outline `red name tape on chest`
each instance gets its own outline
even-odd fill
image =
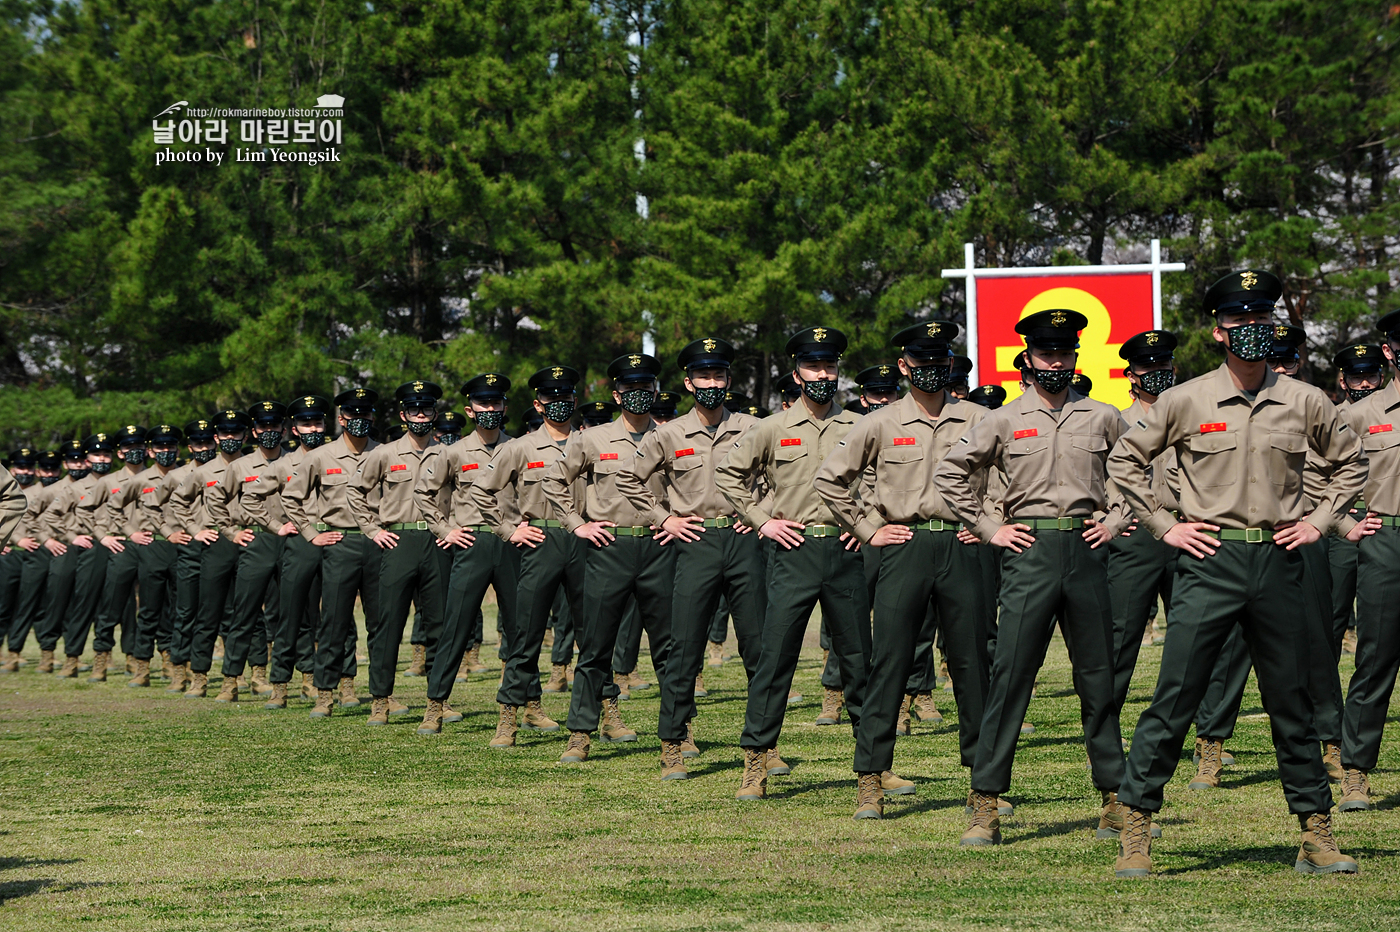
[[[1030,437],[1038,437],[1038,429],[1032,428],[1033,429],[1018,430],[1014,432],[1013,439],[1022,439]]]
[[[155,492],[155,488],[153,487],[142,488],[141,493],[142,495],[149,494]]]
[[[253,475],[246,476],[243,480],[245,483],[249,482],[256,481],[261,477],[257,474]]]
[[[1393,428],[1393,424],[1385,424],[1381,425],[1372,425],[1368,427],[1368,431],[1370,434],[1374,434],[1386,432],[1392,432]]]
[[[602,453],[598,455],[600,461],[618,460],[618,454],[614,453]]]
[[[114,488],[110,491],[112,495],[119,495],[120,493],[120,488]]]
[[[535,461],[533,462],[527,462],[526,467],[528,469],[544,468],[545,464],[543,461]]]
[[[916,438],[912,437],[897,437],[893,439],[893,445],[897,446],[906,445],[916,445]]]
[[[1217,423],[1204,423],[1200,425],[1200,432],[1205,433],[1225,431],[1227,428],[1227,424],[1222,422]]]
[[[473,463],[465,463],[461,465],[461,471],[466,471],[479,469],[479,464]]]
[[[803,443],[800,438],[782,438],[780,441],[780,447],[799,446]]]
[[[343,470],[340,468],[328,468],[324,471],[326,475],[335,475],[342,474]]]
[[[696,451],[692,448],[687,448],[685,449],[679,449],[674,451],[674,455],[677,457],[682,457],[694,455]]]
[[[394,464],[390,466],[390,472],[403,471],[407,468],[406,464]]]
[[[206,482],[206,488],[211,487],[218,485],[218,480],[211,480]]]

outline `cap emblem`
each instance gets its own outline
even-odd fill
[[[1288,329],[1287,325],[1278,325],[1275,329],[1275,335],[1277,339],[1284,340],[1288,335]]]
[[[706,352],[713,352],[717,346],[717,341],[711,338],[707,338],[702,341],[702,346]]]
[[[828,330],[823,327],[817,327],[812,330],[813,339],[817,342],[825,342],[827,337]]]
[[[633,354],[628,357],[628,364],[632,367],[640,367],[642,363],[640,355]]]
[[[1155,345],[1160,342],[1160,337],[1158,333],[1154,332],[1149,332],[1145,339],[1145,343],[1150,346]]]
[[[1258,281],[1257,275],[1252,271],[1246,271],[1241,274],[1240,285],[1244,290],[1252,290]]]
[[[1355,356],[1361,357],[1367,355],[1367,347],[1358,345],[1360,346],[1355,347]]]
[[[494,385],[498,380],[496,374],[487,374],[485,377],[486,384],[490,385]]]
[[[551,373],[553,378],[558,379],[562,379],[564,374],[562,367],[556,367],[558,366],[552,368]]]
[[[415,392],[421,392],[424,390],[424,386],[423,382],[419,381],[412,382],[412,387]]]
[[[881,365],[878,371],[880,375],[884,376],[888,376],[891,371],[889,365]]]
[[[1061,327],[1066,323],[1067,319],[1066,315],[1062,312],[1057,311],[1051,314],[1050,322],[1053,327]]]

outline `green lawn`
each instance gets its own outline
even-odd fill
[[[0,929],[540,929],[870,929],[874,928],[1393,929],[1400,925],[1398,734],[1390,735],[1373,781],[1380,809],[1338,818],[1341,847],[1361,860],[1359,877],[1305,877],[1292,872],[1299,830],[1282,801],[1265,718],[1252,688],[1232,750],[1238,760],[1218,792],[1189,792],[1189,747],[1159,818],[1167,835],[1154,846],[1158,876],[1146,881],[1114,881],[1115,842],[1094,840],[1098,798],[1090,783],[1064,644],[1055,642],[1028,717],[1039,730],[1022,741],[1010,797],[1018,804],[999,849],[958,849],[968,778],[957,762],[955,731],[919,725],[897,748],[896,770],[918,782],[918,795],[888,800],[885,821],[855,823],[850,729],[815,726],[820,651],[809,646],[797,680],[808,701],[790,710],[781,748],[794,774],[770,779],[768,801],[736,804],[744,675],[738,660],[705,673],[710,692],[695,726],[704,754],[687,782],[658,782],[657,690],[636,693],[623,712],[644,738],[634,745],[600,746],[586,765],[558,765],[566,734],[523,733],[516,749],[492,752],[496,664],[453,695],[467,719],[433,739],[414,735],[424,702],[424,680],[401,680],[398,693],[416,713],[382,729],[366,728],[368,704],[321,724],[308,720],[305,700],[275,714],[251,699],[232,707],[124,687],[124,676],[96,686],[38,676],[33,665],[0,680],[0,783],[6,803],[0,837]],[[1159,649],[1145,649],[1125,718],[1126,729],[1146,705]],[[549,696],[545,709],[562,720],[568,696]],[[956,720],[950,693],[938,694],[950,727]]]

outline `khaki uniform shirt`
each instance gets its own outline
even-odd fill
[[[282,504],[303,538],[311,542],[320,532],[315,525],[322,524],[329,528],[358,529],[357,523],[348,501],[349,485],[362,457],[380,446],[372,439],[368,440],[363,454],[357,454],[346,444],[344,434],[308,453],[291,471],[291,478],[285,481],[282,492]]]
[[[997,466],[1006,476],[1002,514],[1006,523],[1027,518],[1098,517],[1115,537],[1128,523],[1118,500],[1111,509],[1105,465],[1109,450],[1127,428],[1118,409],[1070,391],[1058,416],[1042,405],[1038,393],[1032,390],[991,412],[956,444],[936,470],[935,481],[940,492],[967,526],[984,542],[989,542],[1001,525],[988,511],[969,477],[987,466]]]
[[[1393,379],[1387,386],[1360,401],[1338,409],[1339,416],[1345,419],[1359,438],[1368,466],[1364,495],[1367,510],[1386,516],[1400,516],[1400,383]],[[1346,534],[1339,525],[1338,533]]]
[[[387,531],[392,524],[411,524],[422,520],[413,492],[423,458],[439,444],[431,439],[421,451],[415,447],[413,437],[407,433],[391,443],[379,445],[362,458],[346,490],[348,504],[358,526],[367,535],[372,536],[382,530]]]
[[[704,425],[693,408],[688,412],[658,427],[644,438],[630,464],[619,472],[615,480],[616,489],[626,497],[636,510],[647,515],[651,526],[659,526],[669,515],[697,516],[707,520],[736,513],[735,509],[719,490],[716,481],[716,469],[733,445],[758,423],[760,419],[725,409],[712,434]],[[659,497],[653,491],[652,478],[659,475],[664,495]]]
[[[20,485],[4,467],[0,467],[0,548],[8,545],[12,535],[19,526],[28,507],[28,499]]]
[[[832,404],[824,418],[810,415],[805,404],[799,403],[756,424],[736,443],[716,469],[716,485],[747,524],[756,529],[774,517],[807,525],[837,523],[832,511],[817,493],[813,485],[818,469],[856,423],[858,416]],[[751,491],[755,482],[764,480],[773,493],[771,508],[754,501]]]
[[[60,481],[49,487],[49,495],[47,503],[37,513],[35,527],[37,537],[41,544],[51,539],[61,542],[67,542],[66,518],[67,510],[71,508],[71,497],[76,481],[66,474]]]
[[[561,458],[547,470],[543,479],[543,491],[557,517],[566,529],[573,531],[588,521],[606,521],[621,527],[647,527],[653,525],[648,512],[641,510],[617,490],[616,481],[621,470],[630,465],[639,447],[621,417],[611,423],[592,427],[571,437]],[[649,488],[658,501],[664,501],[664,489],[658,475],[649,480]],[[657,428],[653,421],[642,434],[644,440]],[[582,484],[582,495],[575,495]],[[582,501],[582,515],[578,503]]]
[[[1178,510],[1177,491],[1179,480],[1176,450],[1170,449],[1164,451],[1155,458],[1146,470],[1154,496],[1170,510]],[[1122,416],[1126,425],[1131,429],[1138,421],[1143,419],[1149,409],[1141,404],[1140,400],[1135,400],[1130,406],[1122,411]]]
[[[208,462],[203,464],[194,463],[190,472],[185,475],[171,497],[171,504],[184,531],[192,536],[203,530],[211,528],[219,529],[207,508],[206,491],[217,487],[228,470],[231,460],[226,459],[224,454],[220,453]]]
[[[495,455],[505,448],[510,439],[504,432],[499,432],[496,444],[486,445],[477,432],[473,431],[451,446],[438,445],[430,449],[424,459],[413,491],[420,513],[440,540],[456,527],[475,528],[491,524],[471,499],[470,491],[476,480],[483,474]],[[520,522],[520,517],[511,489],[502,489],[496,496],[500,522],[494,533],[508,539]],[[445,503],[442,491],[451,493]]]
[[[861,419],[820,467],[814,482],[815,490],[824,499],[842,527],[854,533],[865,544],[879,528],[888,523],[908,524],[936,518],[950,523],[960,520],[933,484],[934,470],[955,443],[990,413],[982,406],[945,396],[947,400],[939,418],[930,421],[910,395]],[[873,467],[875,486],[872,504],[857,500],[851,490],[852,483]],[[985,499],[985,470],[980,472],[979,498]]]
[[[92,472],[77,485],[77,497],[69,521],[69,527],[73,537],[87,535],[98,539],[103,528],[105,506],[109,495],[114,488],[115,477],[110,474],[98,476]]]
[[[289,520],[282,505],[280,491],[287,465],[282,461],[287,454],[280,454],[276,459],[268,460],[260,449],[233,461],[217,485],[206,489],[205,500],[209,514],[224,536],[233,541],[244,528],[260,528],[275,534]]]
[[[497,496],[504,490],[514,488],[517,507],[522,521],[549,520],[554,516],[543,493],[542,480],[549,467],[564,456],[563,451],[542,425],[534,431],[514,439],[505,444],[485,467],[484,474],[477,477],[469,492],[470,500],[484,519],[483,523],[497,527],[497,535],[508,541],[515,528],[507,525]]]
[[[286,519],[292,522],[297,528],[299,534],[302,529],[302,523],[306,521],[305,508],[296,509],[294,514],[293,504],[286,499],[283,494],[285,487],[292,479],[296,469],[313,451],[300,444],[295,450],[283,453],[275,462],[279,468],[275,472],[275,483],[264,481],[254,483],[244,490],[245,502],[251,496],[254,501],[262,500],[275,494]],[[310,497],[311,511],[316,512],[317,493],[313,491]]]
[[[129,537],[133,534],[143,530],[154,534],[161,533],[149,516],[143,512],[140,504],[145,488],[162,480],[158,468],[153,465],[143,469],[120,484],[113,483],[113,490],[106,504],[106,534]],[[124,529],[118,531],[111,530],[119,525]],[[128,520],[127,514],[133,515]]]
[[[162,477],[156,476],[142,486],[139,493],[139,506],[147,526],[160,536],[168,538],[181,531],[188,532],[188,516],[177,509],[175,493],[199,464],[188,462],[173,468]]]
[[[1178,521],[1154,495],[1143,468],[1165,449],[1176,448],[1180,467],[1180,505],[1183,520],[1207,522],[1230,529],[1269,528],[1305,518],[1323,533],[1355,525],[1346,514],[1366,482],[1366,461],[1358,437],[1322,391],[1295,379],[1268,372],[1252,404],[1235,385],[1224,363],[1217,370],[1163,392],[1149,412],[1125,434],[1109,458],[1109,473],[1133,509],[1159,539]],[[1333,471],[1328,488],[1315,508],[1309,508],[1303,489],[1306,454],[1311,447]]]
[[[26,510],[19,527],[14,534],[15,539],[31,537],[42,543],[40,532],[40,518],[44,511],[52,501],[61,483],[55,483],[46,486],[37,481],[25,490],[26,499]]]

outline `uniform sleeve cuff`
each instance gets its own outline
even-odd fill
[[[1349,515],[1346,515],[1336,521],[1335,526],[1336,535],[1343,538],[1353,530],[1359,522],[1354,518]]]
[[[586,523],[581,516],[576,513],[568,513],[561,518],[561,523],[565,529],[572,533]]]
[[[496,535],[501,539],[509,543],[512,536],[518,524],[507,523],[496,526]]]
[[[1156,539],[1161,540],[1178,522],[1173,514],[1163,509],[1159,509],[1141,523],[1145,524]]]
[[[982,542],[989,544],[1002,525],[995,520],[987,516],[979,518],[973,528],[973,531]]]
[[[884,525],[883,521],[878,523],[870,518],[862,516],[856,523],[853,530],[855,534],[862,544],[868,544],[876,532]]]
[[[666,519],[670,517],[672,513],[662,508],[658,507],[653,509],[650,515],[650,519],[653,526],[660,528]]]
[[[750,508],[742,514],[742,521],[756,531],[774,517],[758,508]]]

